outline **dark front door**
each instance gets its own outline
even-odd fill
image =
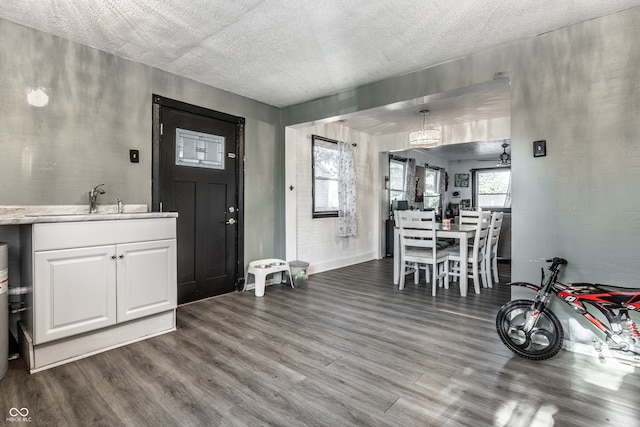
[[[154,101],[154,133],[159,133],[159,138],[154,138],[154,143],[157,147],[158,155],[154,155],[154,170],[157,162],[159,170],[154,175],[154,205],[158,210],[178,212],[177,227],[178,257],[178,304],[185,303],[236,290],[242,273],[242,253],[240,239],[243,218],[241,201],[242,151],[243,119],[155,96]]]

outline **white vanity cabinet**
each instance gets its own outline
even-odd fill
[[[175,218],[153,218],[120,220],[63,222],[34,224],[21,232],[22,258],[26,259],[31,283],[30,307],[22,318],[24,337],[28,343],[31,360],[29,364],[32,372],[175,329],[175,310],[177,303],[177,280]]]

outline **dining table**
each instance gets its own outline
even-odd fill
[[[436,234],[436,238],[451,238],[459,240],[460,254],[460,259],[465,261],[468,257],[468,249],[469,239],[474,237],[476,230],[476,226],[467,224],[451,224],[435,223]],[[394,285],[399,284],[400,275],[402,270],[401,266],[399,242],[399,227],[394,227],[394,262],[393,275]],[[466,297],[468,290],[468,263],[463,261],[460,264],[460,293],[462,297]]]

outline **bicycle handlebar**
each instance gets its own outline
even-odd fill
[[[559,265],[564,265],[568,264],[567,260],[559,257],[555,257],[551,259],[547,259],[546,262],[551,263],[550,269],[552,269]]]

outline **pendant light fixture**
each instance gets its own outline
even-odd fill
[[[499,161],[498,166],[509,166],[511,163],[511,158],[510,154],[506,153],[506,149],[508,145],[505,140],[505,142],[503,142],[501,146],[503,147],[503,152],[499,157]]]
[[[422,129],[409,133],[409,141],[410,145],[435,145],[440,143],[440,129],[427,128],[426,120],[429,110],[422,110],[420,112],[422,116]]]

